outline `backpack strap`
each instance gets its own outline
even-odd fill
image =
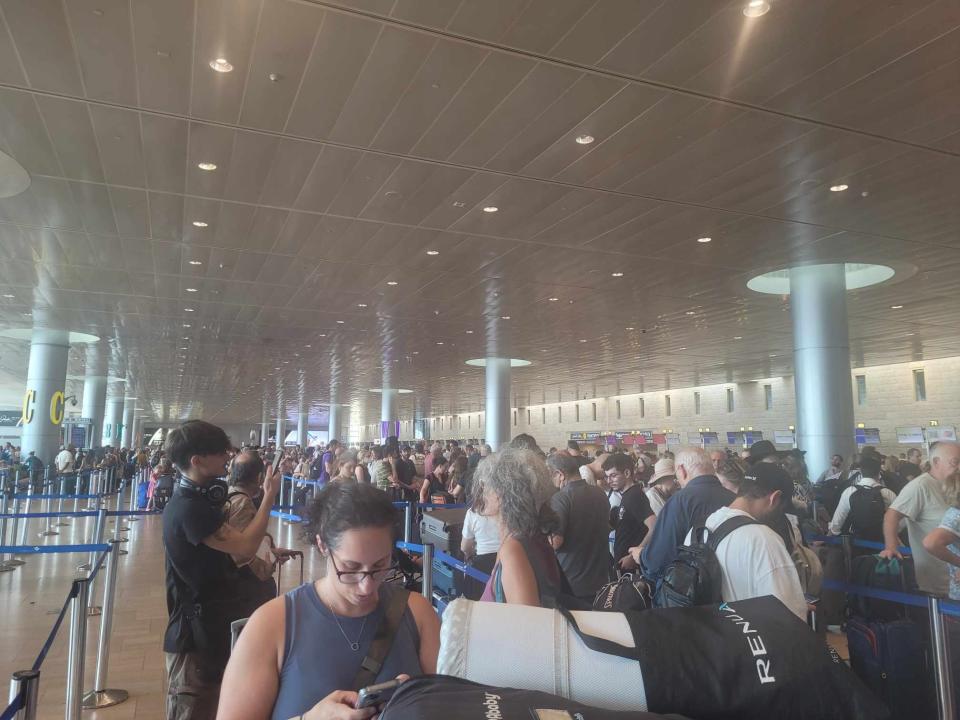
[[[707,541],[708,546],[715,552],[720,543],[724,539],[732,532],[741,527],[749,525],[758,524],[753,518],[741,515],[737,515],[728,519],[719,525],[714,531],[710,532]]]
[[[394,587],[369,648],[354,678],[352,688],[358,690],[374,683],[392,646],[408,603],[409,591],[399,587]]]

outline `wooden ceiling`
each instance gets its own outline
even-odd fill
[[[483,373],[463,363],[491,352],[534,361],[513,373],[515,396],[582,396],[754,379],[792,372],[788,299],[749,292],[745,281],[758,273],[803,262],[873,262],[897,268],[895,282],[850,292],[851,362],[870,365],[960,354],[956,316],[960,238],[960,3],[913,0],[774,0],[763,17],[744,17],[745,0],[364,0],[333,2],[277,0],[0,0],[0,149],[17,159],[33,177],[28,191],[0,203],[1,327],[28,327],[39,318],[103,337],[113,375],[125,376],[158,420],[200,416],[224,422],[259,421],[264,405],[295,413],[301,398],[318,416],[335,387],[337,401],[353,405],[359,423],[379,419],[379,397],[367,391],[388,382],[416,391],[400,400],[403,415],[477,410],[483,406]],[[17,403],[26,373],[27,344],[10,340],[0,345],[0,397]],[[86,354],[77,347],[70,372],[82,376]],[[214,72],[210,61],[228,59],[233,72]]]

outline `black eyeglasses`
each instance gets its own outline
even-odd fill
[[[332,565],[339,581],[345,584],[358,584],[362,582],[365,577],[369,577],[376,582],[382,582],[398,570],[399,565],[395,563],[386,568],[370,571],[341,571],[338,567],[331,551],[330,558]]]

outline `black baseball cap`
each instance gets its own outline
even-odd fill
[[[744,477],[744,483],[752,483],[758,487],[767,495],[779,489],[783,496],[789,498],[793,496],[794,487],[793,482],[786,471],[776,464],[758,462],[749,468]]]
[[[752,444],[749,449],[749,455],[747,459],[748,464],[753,465],[770,456],[784,457],[790,453],[790,451],[781,451],[777,449],[772,441],[768,440],[761,440]]]

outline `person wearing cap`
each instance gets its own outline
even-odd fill
[[[722,571],[721,596],[724,603],[770,595],[776,597],[805,623],[807,618],[807,605],[795,565],[781,537],[763,522],[783,511],[784,501],[793,495],[793,483],[787,473],[775,464],[759,462],[747,471],[736,498],[726,507],[721,507],[708,516],[704,524],[709,532],[715,532],[726,522],[734,518],[743,517],[756,522],[738,527],[721,540],[716,549],[716,556]],[[693,530],[686,535],[685,544],[691,545]]]
[[[676,478],[674,463],[672,459],[662,458],[655,463],[653,474],[648,483],[648,488],[646,492],[651,508],[655,515],[659,516],[661,510],[672,495],[679,490],[680,486]]]
[[[851,511],[851,499],[854,493],[860,489],[878,489],[884,503],[884,509],[888,508],[896,498],[896,494],[891,490],[883,486],[879,481],[881,467],[878,459],[866,454],[860,461],[861,476],[855,483],[844,490],[840,497],[838,505],[829,526],[829,532],[834,535],[839,535],[847,531],[845,525]],[[870,529],[858,528],[851,523],[850,531],[860,539],[877,542],[883,542],[882,531],[879,537],[869,536]]]
[[[790,451],[781,451],[776,448],[773,442],[769,440],[761,440],[751,445],[747,454],[746,460],[748,465],[752,466],[759,462],[772,463],[780,463],[788,455]]]

